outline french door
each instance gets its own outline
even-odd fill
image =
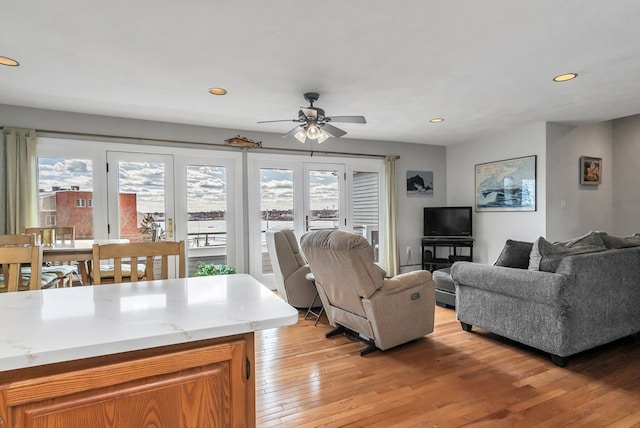
[[[249,265],[251,274],[267,286],[275,289],[275,279],[266,246],[265,231],[271,228],[284,227],[293,229],[298,239],[307,231],[323,229],[341,229],[363,234],[368,238],[379,255],[378,230],[381,224],[380,193],[383,166],[382,162],[364,162],[351,159],[329,162],[308,162],[297,156],[281,156],[277,158],[266,155],[253,154],[248,157],[248,179]]]
[[[236,239],[238,235],[235,211],[235,182],[240,180],[235,175],[234,161],[205,156],[183,155],[171,155],[159,153],[140,153],[107,151],[108,175],[108,229],[110,238],[126,238],[132,242],[148,240],[184,240],[187,245],[187,264],[189,276],[193,276],[199,264],[231,264],[240,271],[244,268],[238,263]]]

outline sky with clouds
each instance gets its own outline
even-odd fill
[[[147,162],[120,162],[120,192],[137,194],[139,212],[164,212],[163,202],[164,194],[164,168],[161,163]],[[226,210],[227,201],[226,192],[226,169],[222,167],[191,165],[187,167],[187,186],[188,212],[211,211]],[[93,168],[91,160],[52,158],[39,158],[39,188],[48,192],[55,186],[66,188],[79,185],[80,190],[93,190]],[[261,169],[261,197],[263,209],[289,210],[293,208],[293,174],[292,170],[274,169]],[[331,171],[315,171],[310,179],[311,210],[330,209],[337,208],[338,192],[338,179]]]

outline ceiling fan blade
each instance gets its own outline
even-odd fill
[[[364,116],[332,116],[325,118],[333,122],[352,123],[356,123],[365,124],[366,120]]]
[[[283,138],[286,138],[292,136],[297,133],[301,126],[296,126],[284,135],[283,134]]]
[[[322,124],[322,129],[332,136],[336,138],[338,138],[348,133],[334,126],[327,123]]]
[[[283,120],[276,120],[260,121],[256,122],[259,124],[262,123],[266,123],[283,122],[296,122],[299,120],[295,119],[285,119]]]

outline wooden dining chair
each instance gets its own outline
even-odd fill
[[[77,262],[69,261],[53,262],[53,265],[43,267],[43,273],[53,273],[58,276],[58,287],[72,286],[74,278],[81,282],[78,270]],[[75,241],[75,226],[54,226],[52,227],[29,227],[24,229],[25,234],[33,234],[38,242],[42,244],[43,233],[49,230],[53,230],[55,234],[55,241],[51,244],[67,244]]]
[[[178,265],[177,278],[184,278],[186,274],[185,241],[162,241],[157,242],[120,243],[112,244],[93,244],[93,265],[91,276],[94,285],[106,283],[135,282],[144,280],[169,279],[169,262],[177,259]],[[154,273],[154,258],[160,258],[160,273],[158,278]],[[109,263],[104,265],[105,260]]]
[[[36,244],[36,238],[34,234],[25,233],[23,234],[8,234],[0,235],[0,246],[31,246]]]
[[[17,290],[33,289],[48,288],[57,285],[57,275],[50,273],[43,273],[41,267],[42,256],[40,256],[40,264],[36,265],[40,267],[32,272],[32,266],[30,262],[23,261],[20,265],[20,276],[18,277],[18,285]],[[19,248],[30,248],[35,246],[35,236],[32,234],[6,234],[0,236],[0,248],[8,249],[3,253],[7,254],[13,252],[19,253],[23,251]],[[10,259],[0,259],[0,292],[4,292],[8,291],[5,281],[9,274],[10,264]],[[5,264],[2,260],[7,260]],[[17,291],[13,289],[10,291]]]
[[[75,240],[75,226],[52,226],[50,227],[29,227],[24,229],[24,232],[28,234],[35,234],[37,242],[41,242],[41,235],[43,231],[52,230],[55,232],[55,243],[65,244]]]
[[[2,265],[0,283],[0,292],[12,292],[26,290],[34,290],[42,288],[42,280],[40,267],[42,262],[42,248],[38,245],[18,245],[16,246],[0,246],[0,265]]]

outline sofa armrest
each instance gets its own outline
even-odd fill
[[[561,303],[566,292],[566,285],[572,278],[562,274],[495,266],[469,262],[455,262],[451,269],[451,276],[457,288],[468,286],[496,293],[555,306]]]
[[[570,277],[576,287],[569,287],[568,295],[573,302],[573,307],[576,312],[581,314],[584,319],[592,318],[608,321],[602,324],[635,326],[633,331],[638,331],[640,324],[640,247],[613,249],[601,252],[574,255],[563,258],[556,272]]]

